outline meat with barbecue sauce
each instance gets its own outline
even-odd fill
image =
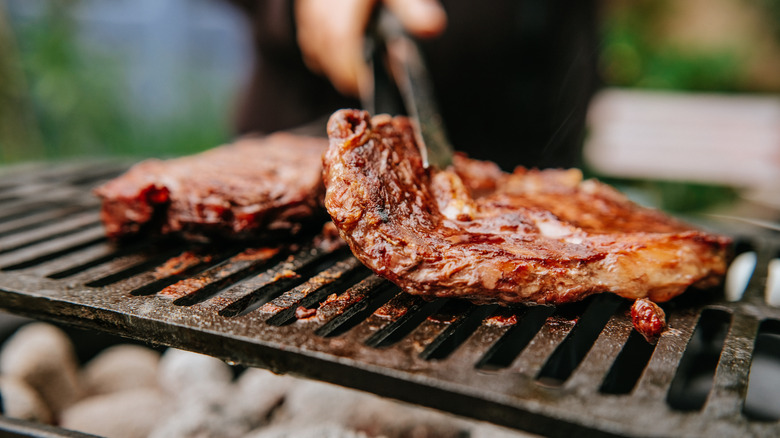
[[[703,288],[715,285],[726,270],[729,238],[696,229],[658,211],[636,205],[613,188],[594,180],[583,180],[580,170],[532,170],[519,167],[512,173],[502,172],[494,163],[477,161],[458,154],[449,169],[425,168],[408,118],[380,115],[373,118],[359,110],[340,110],[332,116],[328,124],[330,146],[324,157],[325,205],[342,238],[346,240],[356,257],[377,274],[392,281],[407,292],[428,297],[456,297],[478,302],[560,304],[577,301],[596,293],[611,292],[632,300],[645,298],[657,302],[667,301],[692,286]]]

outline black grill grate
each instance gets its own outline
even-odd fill
[[[743,412],[756,340],[761,327],[762,345],[774,345],[771,337],[780,335],[780,310],[763,304],[769,260],[780,255],[780,238],[770,232],[745,236],[736,250],[757,252],[758,263],[741,302],[725,302],[721,290],[687,294],[665,306],[670,328],[653,348],[632,331],[627,302],[606,294],[560,308],[476,306],[457,300],[424,301],[400,292],[395,286],[373,275],[344,249],[331,249],[305,241],[274,248],[188,247],[176,242],[141,242],[116,248],[104,239],[90,188],[124,168],[113,163],[94,163],[13,168],[0,175],[0,307],[25,315],[213,355],[229,362],[307,376],[544,435],[777,436],[780,430],[776,417]],[[700,373],[701,363],[712,365]],[[174,271],[159,268],[175,265]]]

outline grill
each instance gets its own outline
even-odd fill
[[[685,295],[665,305],[670,328],[653,347],[632,329],[626,301],[607,294],[559,308],[478,306],[457,300],[422,301],[367,271],[346,249],[314,244],[311,237],[270,248],[188,246],[180,242],[138,242],[115,247],[104,238],[91,188],[127,168],[112,161],[50,166],[32,165],[7,169],[0,176],[0,306],[18,314],[216,356],[230,363],[309,377],[530,432],[553,436],[649,436],[776,436],[780,430],[776,417],[751,410],[746,402],[751,366],[758,353],[772,351],[780,331],[780,310],[763,303],[769,260],[780,256],[779,236],[769,231],[732,232],[737,239],[736,252],[755,251],[757,263],[741,301],[727,302],[722,289]]]

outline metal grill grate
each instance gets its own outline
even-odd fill
[[[104,239],[90,187],[124,169],[113,163],[89,163],[43,167],[13,168],[0,175],[0,306],[16,313],[212,355],[233,363],[307,376],[544,435],[776,436],[780,431],[777,419],[753,415],[744,409],[756,338],[780,335],[780,310],[766,305],[763,297],[769,260],[780,256],[780,239],[773,233],[742,237],[736,251],[756,251],[758,261],[741,302],[726,302],[722,290],[687,294],[665,306],[670,328],[653,348],[633,332],[626,302],[608,294],[558,308],[477,306],[457,300],[426,301],[400,292],[395,286],[373,275],[344,249],[334,249],[304,241],[275,248],[189,247],[177,242],[141,242],[116,248]]]

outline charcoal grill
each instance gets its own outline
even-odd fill
[[[756,251],[758,262],[741,301],[725,302],[723,290],[687,294],[665,305],[670,329],[651,347],[632,328],[626,301],[606,294],[559,308],[478,306],[456,300],[425,301],[403,293],[362,266],[346,249],[316,245],[311,237],[270,248],[188,246],[177,242],[137,242],[115,247],[104,238],[91,188],[125,169],[125,165],[109,161],[46,166],[32,165],[7,169],[0,175],[0,307],[18,314],[211,355],[227,362],[313,378],[530,432],[553,436],[777,436],[780,431],[777,419],[750,412],[745,406],[752,360],[758,348],[780,333],[780,310],[763,304],[768,261],[780,253],[778,234],[770,232],[736,233],[736,251]]]

